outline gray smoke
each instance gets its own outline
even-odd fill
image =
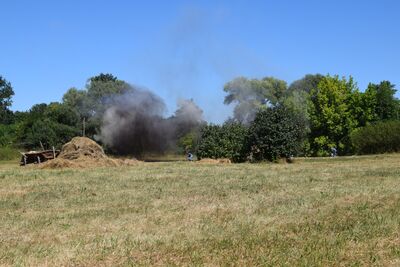
[[[100,135],[98,137],[106,146],[116,153],[133,155],[139,157],[146,153],[162,153],[174,147],[179,137],[180,137],[196,128],[202,121],[202,110],[191,100],[180,100],[178,104],[178,108],[174,115],[168,118],[164,117],[166,108],[163,100],[148,90],[132,87],[125,93],[121,95],[115,95],[108,100],[108,107],[103,115]]]
[[[248,79],[243,77],[239,77],[225,84],[224,90],[227,94],[224,101],[225,104],[234,104],[234,119],[246,125],[250,124],[254,119],[256,114],[261,107],[266,106],[273,106],[281,103],[284,99],[287,87],[286,82],[272,77],[266,77],[262,79]]]

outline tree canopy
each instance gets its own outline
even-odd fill
[[[245,124],[250,124],[253,120],[258,109],[263,106],[268,105],[275,105],[281,102],[285,95],[287,88],[286,82],[272,77],[266,77],[260,80],[256,79],[248,79],[243,77],[239,77],[225,84],[224,90],[227,94],[224,101],[225,104],[235,104],[234,111],[234,119]]]
[[[14,96],[14,92],[10,82],[9,82],[4,78],[0,75],[0,123],[5,123],[7,124],[11,122],[12,118],[12,113],[9,109],[12,104],[12,97]]]
[[[124,136],[139,143],[141,151],[152,149],[151,143],[158,148],[162,146],[162,151],[196,151],[199,157],[226,157],[236,162],[244,161],[250,158],[254,160],[272,160],[293,155],[318,156],[328,156],[334,146],[341,156],[356,153],[378,153],[398,150],[398,123],[400,119],[400,102],[396,95],[395,85],[385,80],[378,83],[370,83],[364,92],[360,91],[352,77],[344,77],[316,74],[308,74],[288,86],[285,81],[272,77],[257,79],[238,77],[226,83],[223,89],[226,94],[223,104],[234,105],[233,117],[219,125],[207,124],[202,118],[202,110],[191,100],[179,100],[177,110],[170,117],[164,118],[165,105],[161,98],[150,92],[133,86],[111,74],[101,73],[88,79],[83,88],[70,87],[64,95],[61,102],[35,104],[27,111],[10,111],[14,92],[10,82],[0,76],[0,146],[15,146],[33,149],[43,147],[59,146],[75,135],[81,135],[83,121],[85,121],[86,137],[99,138],[106,124],[111,131],[124,132]],[[123,151],[126,155],[133,151],[123,139],[119,144],[124,150],[113,150],[103,141],[103,145],[110,151]],[[114,129],[119,122],[115,120],[122,120],[122,128]],[[152,133],[142,138],[150,128]],[[112,136],[111,140],[121,140]],[[132,131],[138,134],[132,137]]]
[[[400,103],[398,99],[396,99],[395,95],[396,91],[395,86],[388,81],[382,81],[381,83],[377,84],[370,83],[367,88],[365,94],[368,98],[367,104],[371,109],[373,117],[372,120],[374,121],[399,119]]]

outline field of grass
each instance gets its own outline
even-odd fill
[[[252,266],[341,266],[400,265],[400,155],[377,156],[328,159],[302,159],[293,164],[252,164],[206,165],[187,162],[145,163],[135,167],[89,169],[43,170],[19,167],[15,164],[0,164],[0,265],[95,266],[163,265]]]

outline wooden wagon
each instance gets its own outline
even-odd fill
[[[28,164],[39,164],[48,160],[54,159],[55,158],[59,155],[60,151],[61,150],[51,150],[37,151],[21,152],[21,157],[20,166],[24,166]]]

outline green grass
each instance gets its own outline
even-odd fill
[[[145,163],[135,167],[107,168],[80,170],[43,170],[21,167],[9,163],[0,165],[0,265],[32,266],[41,265],[115,266],[148,265],[267,266],[376,266],[400,265],[400,155],[392,155],[327,159],[302,159],[293,164],[253,164],[207,165],[185,162]]]

